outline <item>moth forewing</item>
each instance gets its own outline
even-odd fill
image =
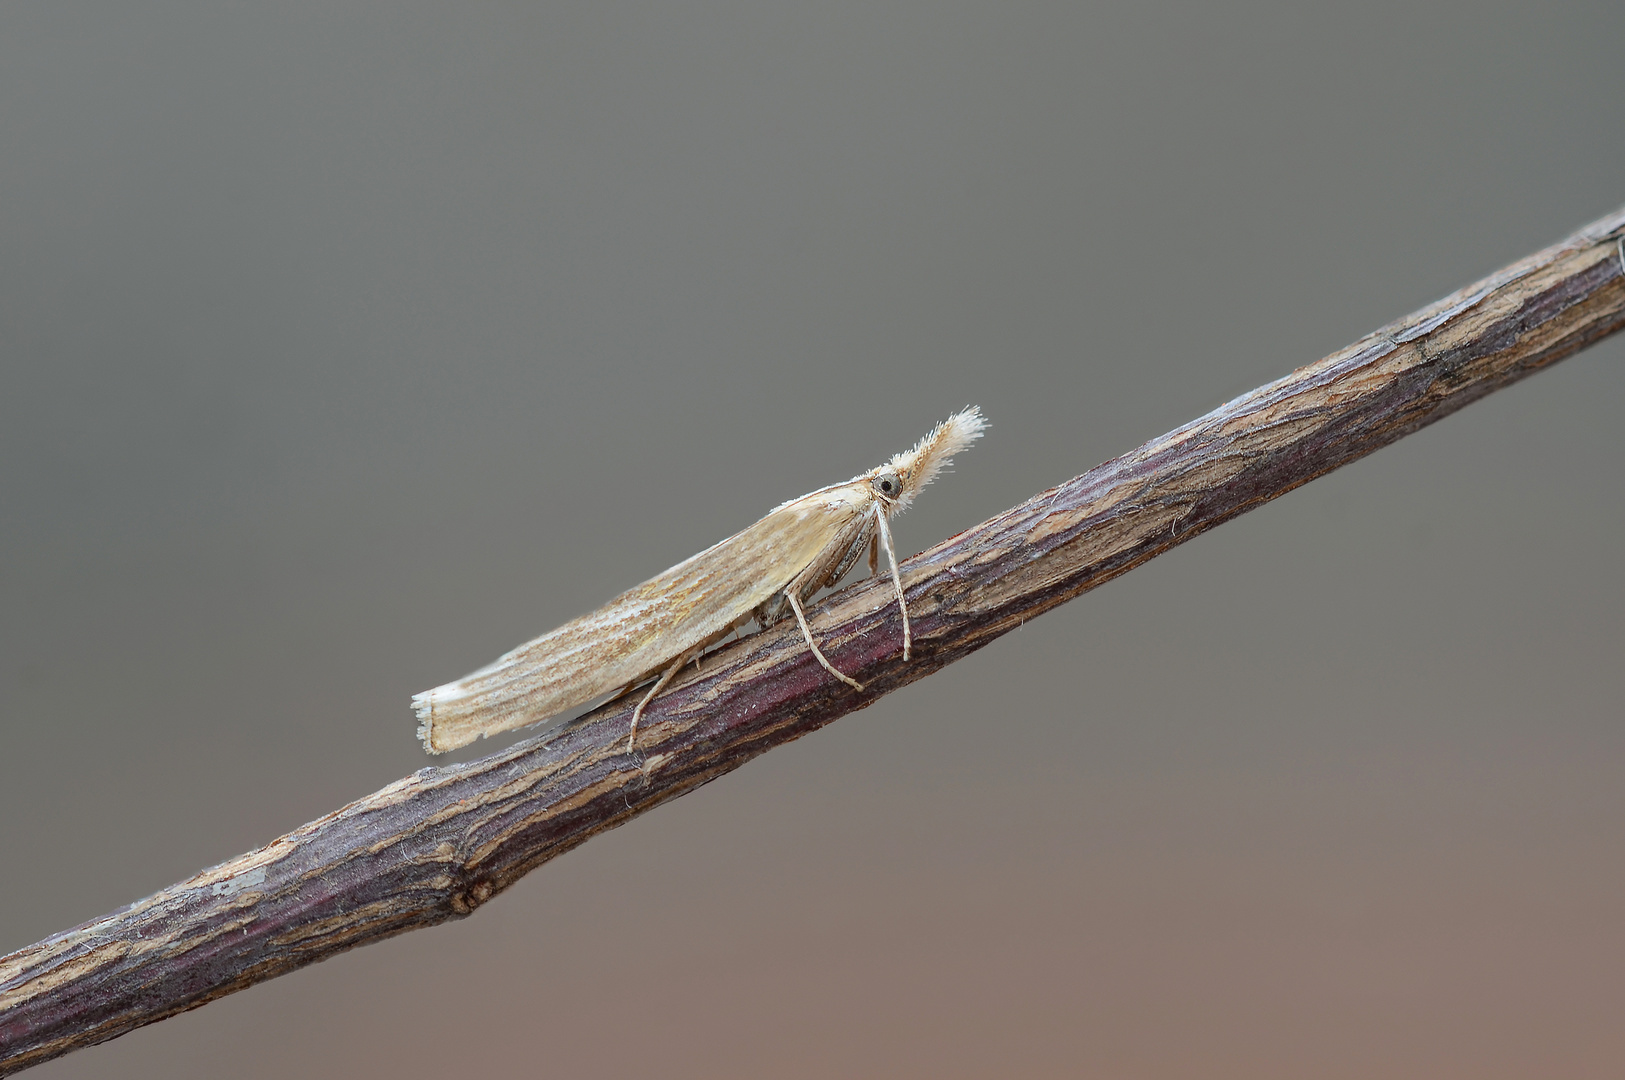
[[[782,506],[750,527],[619,596],[603,606],[513,650],[464,678],[414,696],[413,705],[420,722],[419,735],[431,753],[442,753],[487,736],[534,723],[645,678],[702,641],[745,620],[827,546],[829,529],[817,507],[796,505],[800,500]]]
[[[424,747],[433,754],[455,749],[481,737],[527,726],[663,672],[670,678],[672,664],[754,617],[765,627],[791,607],[815,658],[838,677],[856,687],[860,684],[831,665],[813,639],[799,603],[843,576],[864,550],[885,547],[905,625],[904,657],[908,652],[907,611],[885,518],[906,508],[957,452],[979,437],[986,423],[974,407],[946,419],[914,447],[879,468],[780,505],[755,524],[610,601],[603,607],[513,650],[464,678],[413,697]],[[633,731],[644,702],[634,712]]]

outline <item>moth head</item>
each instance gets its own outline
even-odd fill
[[[905,510],[919,491],[933,480],[941,470],[952,463],[953,455],[964,449],[981,436],[987,425],[978,408],[973,406],[954,414],[939,424],[912,449],[896,455],[890,462],[869,474],[871,489],[890,514]],[[895,487],[888,491],[885,487],[888,482]]]

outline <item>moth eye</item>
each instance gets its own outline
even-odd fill
[[[889,496],[897,494],[900,489],[900,483],[895,477],[888,475],[877,478],[875,485],[882,494]]]

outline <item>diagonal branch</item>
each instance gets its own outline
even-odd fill
[[[1032,618],[1245,511],[1402,437],[1625,326],[1625,213],[1623,209],[1560,243],[1071,481],[1037,496],[904,563],[901,575],[912,617],[913,660],[901,660],[901,628],[889,580],[874,577],[828,598],[812,615],[816,635],[838,666],[861,677],[867,690],[852,692],[815,663],[794,626],[780,626],[737,643],[681,678],[644,713],[636,755],[625,750],[631,700],[614,702],[534,739],[472,763],[422,770],[294,832],[105,917],[0,959],[0,1073],[13,1071],[107,1039],[361,944],[466,915],[542,862],[960,658]]]

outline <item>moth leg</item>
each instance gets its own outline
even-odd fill
[[[686,663],[692,660],[698,665],[698,661],[705,650],[730,634],[737,628],[737,624],[725,628],[693,646],[675,659],[664,671],[656,683],[646,694],[635,708],[631,722],[628,747],[629,752],[634,749],[637,727],[643,711],[650,701],[676,677]]]
[[[812,652],[820,664],[839,679],[854,688],[861,691],[864,687],[860,683],[836,669],[820,650],[812,636],[797,594],[799,590],[797,582],[792,582],[791,586],[787,587],[785,594],[794,613],[801,630]]]
[[[703,648],[703,644],[694,647],[680,655],[672,664],[667,667],[655,684],[635,707],[630,726],[628,752],[633,750],[639,721],[645,707],[680,671],[691,658],[696,657]]]
[[[876,503],[875,508],[876,520],[878,528],[877,538],[885,548],[888,558],[896,595],[901,613],[903,628],[903,660],[908,661],[910,657],[911,633],[908,614],[896,558],[884,510]]]
[[[866,519],[863,528],[856,538],[845,544],[839,537],[797,576],[792,584],[787,586],[756,607],[746,620],[753,617],[762,629],[767,629],[789,614],[787,591],[796,587],[800,599],[805,600],[820,588],[832,586],[846,574],[862,555],[866,544],[872,547],[873,527]]]
[[[876,574],[878,566],[879,540],[878,533],[871,536],[869,545],[868,558],[868,568],[871,576]]]

